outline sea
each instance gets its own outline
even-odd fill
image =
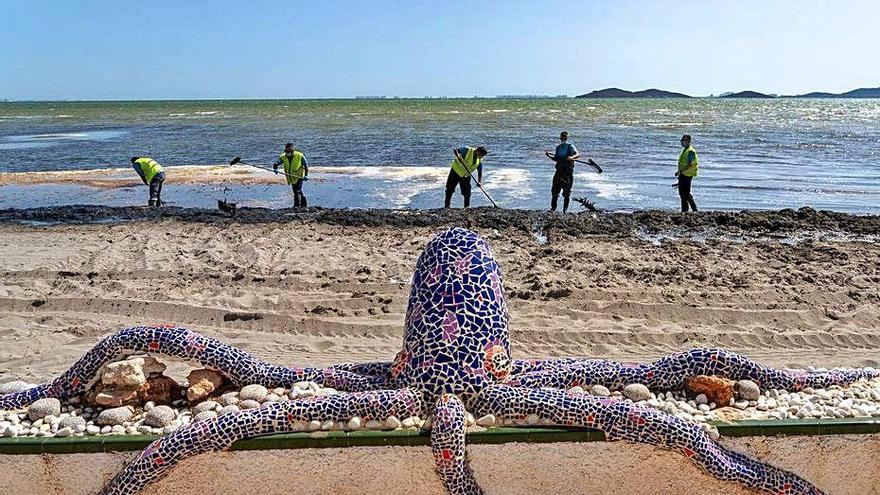
[[[483,145],[491,151],[484,163],[484,189],[501,208],[548,209],[554,165],[543,153],[555,148],[560,130],[566,130],[583,156],[599,162],[605,173],[578,165],[572,197],[586,198],[602,210],[679,209],[675,175],[681,134],[691,134],[700,159],[700,172],[692,187],[698,206],[706,210],[758,210],[809,207],[861,214],[880,214],[880,99],[614,99],[598,100],[559,98],[385,99],[72,102],[0,102],[0,175],[0,209],[75,204],[145,204],[147,187],[68,184],[62,182],[30,184],[28,179],[50,172],[113,169],[136,178],[128,163],[131,156],[149,156],[170,167],[163,194],[165,201],[181,206],[213,207],[220,198],[245,206],[288,207],[293,202],[290,190],[279,177],[277,184],[241,184],[233,176],[206,184],[174,184],[174,165],[219,165],[239,156],[248,163],[269,166],[289,141],[305,153],[313,170],[305,188],[310,206],[364,208],[436,208],[442,206],[444,185],[453,147]],[[489,205],[487,198],[474,187],[473,205]],[[458,193],[452,205],[462,204]]]

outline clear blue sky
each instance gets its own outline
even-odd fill
[[[575,94],[610,86],[634,89],[656,87],[698,95],[746,89],[788,94],[818,90],[843,91],[864,86],[879,87],[880,0],[817,1],[809,0],[676,1],[601,0],[543,1],[420,1],[340,0],[304,1],[259,0],[211,1],[0,0],[3,24],[0,34],[0,99],[116,99],[350,97],[359,95],[460,96],[511,94]]]

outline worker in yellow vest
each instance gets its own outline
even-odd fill
[[[136,157],[131,157],[131,162],[133,167],[145,184],[149,186],[149,197],[148,206],[160,206],[163,204],[161,200],[161,190],[166,177],[165,173],[160,164],[151,158],[147,157]]]
[[[477,171],[477,185],[480,186],[482,182],[482,160],[488,153],[487,149],[482,147],[462,147],[452,150],[455,157],[451,163],[451,168],[446,182],[445,199],[445,208],[449,208],[451,204],[451,199],[457,185],[463,197],[463,202],[464,208],[468,208],[470,203],[471,191],[471,180],[473,172]]]
[[[308,180],[308,163],[306,158],[302,152],[295,150],[292,143],[285,144],[284,152],[279,157],[278,161],[273,164],[273,168],[276,175],[279,173],[278,169],[279,165],[283,165],[283,171],[286,177],[287,182],[292,188],[294,196],[294,207],[307,207],[307,201],[302,191],[303,182]]]
[[[698,210],[691,192],[692,179],[697,176],[698,168],[698,158],[697,153],[692,145],[692,140],[690,135],[683,135],[680,141],[682,147],[684,148],[679,157],[678,164],[678,168],[675,175],[678,179],[678,190],[681,202],[681,212],[688,212],[689,209],[695,212]]]

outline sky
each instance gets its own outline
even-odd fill
[[[106,1],[102,0],[0,0],[4,28],[0,29],[0,99],[73,100],[137,99],[313,98],[372,96],[494,96],[502,94],[578,94],[611,86],[634,90],[655,87],[697,96],[749,89],[778,94],[798,94],[816,90],[841,92],[860,87],[880,87],[880,65],[876,51],[880,43],[880,0],[760,0],[718,1],[578,0],[566,2],[533,1],[249,0]]]

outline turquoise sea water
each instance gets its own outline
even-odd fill
[[[587,196],[607,210],[677,209],[674,174],[681,133],[693,134],[702,168],[693,190],[702,209],[771,209],[802,206],[860,213],[880,213],[880,100],[721,100],[717,99],[601,100],[549,99],[545,100],[451,99],[446,100],[314,100],[0,103],[0,173],[127,167],[130,155],[150,155],[164,164],[219,164],[237,155],[256,163],[271,163],[285,141],[292,141],[306,153],[312,166],[369,169],[361,173],[315,175],[307,185],[313,204],[334,207],[436,207],[442,204],[443,173],[419,173],[418,167],[447,167],[454,145],[485,145],[492,151],[486,162],[487,189],[503,207],[546,208],[554,165],[542,155],[557,144],[559,130],[568,130],[581,152],[602,164],[606,173],[600,176],[585,168],[578,169],[573,196]],[[125,203],[136,196],[139,203],[146,191],[95,191],[53,186],[0,186],[0,208],[81,202]],[[289,201],[285,187],[234,187],[233,195],[241,203],[286,206]],[[199,186],[179,186],[176,195],[170,178],[164,194],[179,204],[208,205],[216,195],[200,194]],[[474,191],[476,204],[485,204],[478,190]]]

